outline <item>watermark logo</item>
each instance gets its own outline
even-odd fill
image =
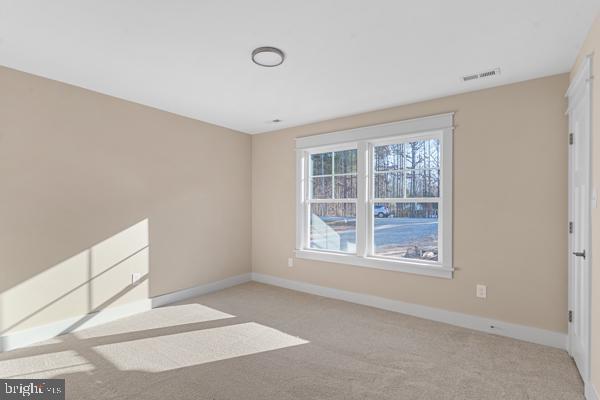
[[[65,400],[65,379],[0,379],[0,400],[28,399],[45,400]]]

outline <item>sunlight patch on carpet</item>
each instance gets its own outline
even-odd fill
[[[194,331],[98,346],[93,348],[117,368],[121,370],[134,370],[150,372],[158,372],[197,365],[270,351],[308,343],[308,341],[287,334],[272,328],[253,322]]]
[[[183,325],[200,323],[232,318],[236,316],[196,303],[186,304],[160,307],[147,312],[134,315],[105,324],[79,331],[74,334],[78,339],[87,339],[119,334],[125,334],[140,331],[164,328],[170,328]]]
[[[53,377],[60,374],[60,375],[93,370],[94,366],[76,352],[72,350],[56,352],[4,360],[0,360],[0,378],[36,378],[41,379]]]

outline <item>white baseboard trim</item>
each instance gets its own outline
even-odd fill
[[[549,346],[565,350],[567,342],[567,334],[494,320],[486,318],[415,304],[359,293],[347,291],[281,278],[275,276],[258,273],[252,273],[252,280],[263,283],[303,292],[321,296],[350,302],[436,321],[479,331]]]
[[[66,333],[73,332],[108,322],[172,303],[188,299],[250,281],[251,277],[250,272],[221,280],[166,294],[151,298],[141,300],[118,306],[107,308],[97,312],[70,318],[37,327],[0,336],[0,352],[7,351],[31,345],[41,341],[47,340]]]
[[[151,299],[152,303],[152,308],[160,307],[169,304],[185,300],[234,286],[251,281],[251,273],[247,273],[245,274],[237,275],[218,281],[209,283],[178,291],[154,297]]]
[[[598,391],[594,385],[590,383],[586,383],[588,384],[585,384],[585,399],[588,400],[600,400],[600,396]]]
[[[485,332],[563,349],[566,348],[567,338],[566,334],[469,315],[375,296],[320,286],[258,273],[247,273],[206,284],[159,296],[105,309],[95,313],[70,318],[34,328],[0,336],[0,351],[6,351],[30,345],[65,333],[77,331],[162,306],[241,284],[251,280],[303,292],[396,312]],[[586,396],[587,400],[600,400],[596,389],[591,385],[586,385]]]
[[[7,351],[31,345],[35,343],[53,338],[60,335],[91,327],[145,311],[150,310],[152,304],[150,298],[141,300],[118,306],[107,308],[94,313],[86,314],[58,321],[33,328],[15,332],[0,336],[0,351]]]

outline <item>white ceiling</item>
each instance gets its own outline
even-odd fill
[[[21,70],[248,133],[256,133],[498,85],[565,72],[569,70],[600,6],[600,0],[388,0],[203,0],[13,0],[0,0],[0,64]],[[277,46],[287,54],[284,64],[275,68],[261,68],[251,62],[250,53],[257,46]],[[500,77],[464,83],[459,80],[460,76],[496,67],[503,69]],[[277,118],[284,120],[279,125],[269,121]]]

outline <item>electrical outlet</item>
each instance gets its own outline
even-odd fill
[[[486,298],[487,296],[487,286],[485,285],[477,284],[476,287],[476,296],[479,298]]]
[[[293,267],[294,265],[293,258],[288,258],[288,267]]]
[[[134,285],[138,283],[138,282],[141,278],[142,274],[138,272],[133,272],[131,275],[131,285]]]

